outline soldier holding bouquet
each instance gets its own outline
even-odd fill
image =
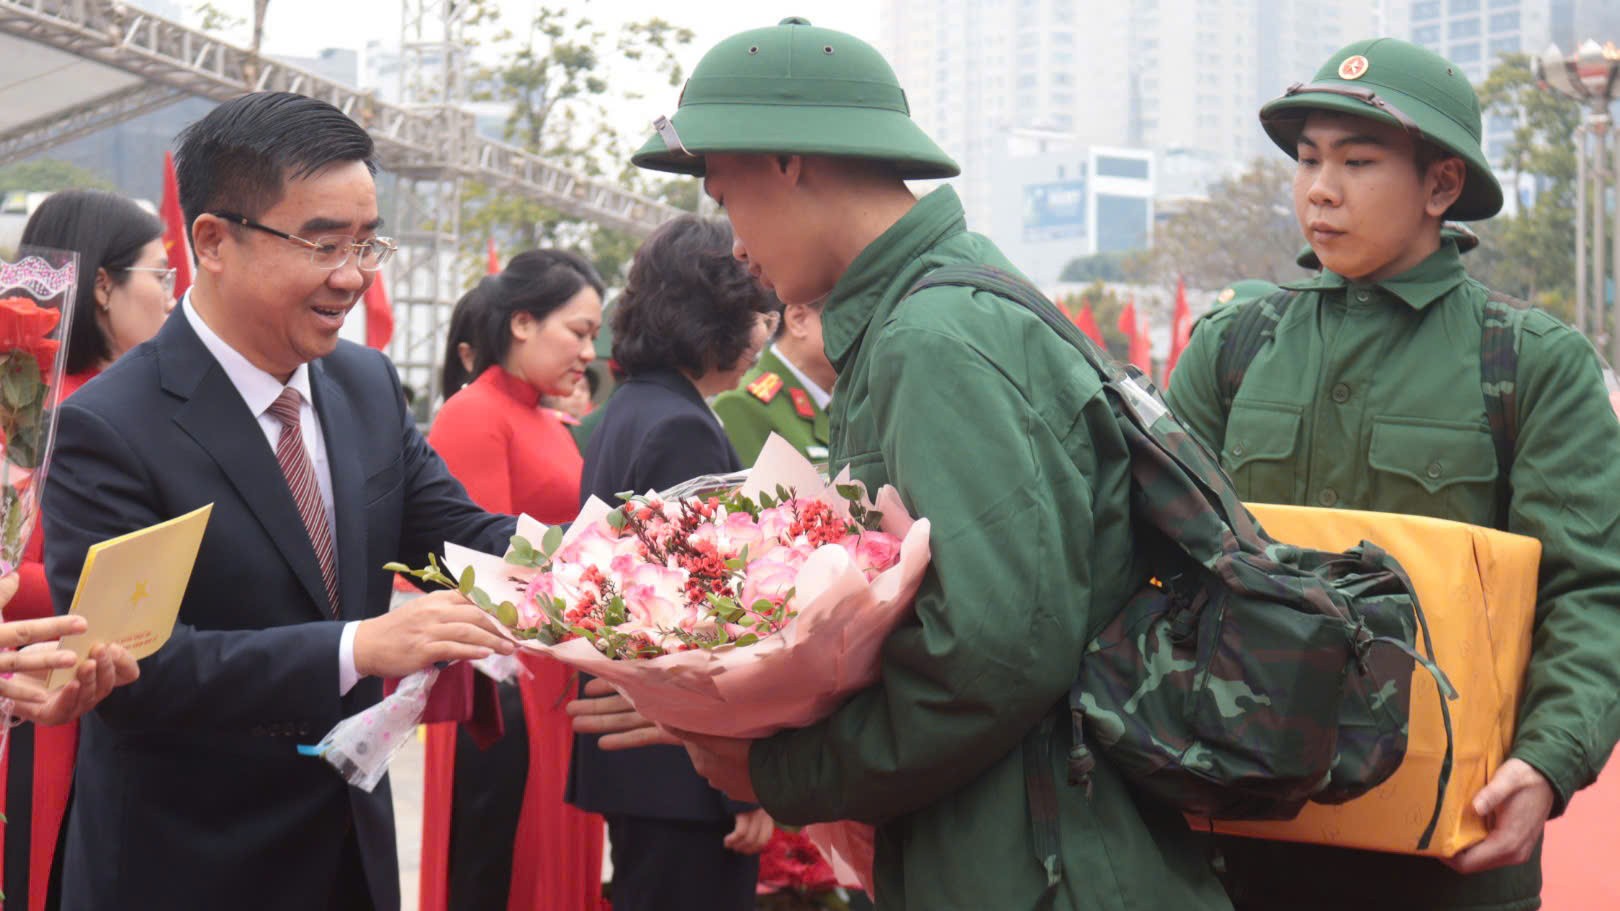
[[[873,489],[893,483],[910,513],[932,521],[933,561],[915,601],[915,612],[885,642],[879,681],[818,723],[754,741],[691,737],[687,745],[699,770],[734,798],[757,799],[774,818],[792,825],[848,818],[876,823],[875,895],[880,908],[1224,908],[1228,905],[1197,838],[1174,810],[1139,799],[1107,763],[1097,767],[1091,792],[1059,785],[1055,801],[1062,844],[1053,857],[1038,853],[1029,781],[1064,777],[1068,735],[1064,702],[1089,634],[1147,578],[1132,544],[1127,449],[1097,374],[1034,314],[995,294],[956,286],[906,291],[938,266],[970,264],[1014,269],[988,239],[967,230],[960,201],[949,187],[916,199],[903,181],[954,176],[959,168],[911,120],[904,94],[887,63],[866,43],[795,18],[723,40],[698,63],[675,112],[633,159],[642,167],[704,177],[706,192],[727,212],[736,234],[735,255],[788,306],[821,302],[824,351],[839,374],[830,412],[830,461]],[[612,699],[577,705],[576,715],[625,707]],[[611,716],[586,728],[623,726]]]

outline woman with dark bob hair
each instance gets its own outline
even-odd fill
[[[69,330],[62,398],[68,397],[126,352],[154,336],[174,305],[174,277],[162,239],[163,222],[123,196],[98,190],[65,190],[51,195],[36,208],[25,227],[19,244],[75,251],[78,255],[78,283]],[[7,869],[7,899],[18,907],[27,907],[46,891],[73,773],[78,730],[76,724],[50,728],[23,727],[12,733],[4,807],[10,819],[4,830],[7,858],[20,857],[24,845],[29,860],[27,873]],[[7,620],[55,616],[44,574],[42,533],[36,528],[18,570],[20,587],[5,613]]]
[[[614,503],[618,492],[662,490],[696,476],[739,470],[743,465],[705,399],[733,387],[757,359],[773,331],[779,304],[731,255],[733,239],[728,224],[683,215],[661,226],[634,256],[626,287],[613,308],[613,358],[629,377],[603,407],[604,413],[587,446],[581,495]],[[615,911],[742,911],[753,909],[758,857],[774,827],[768,816],[756,806],[731,801],[698,776],[682,747],[656,746],[620,752],[602,752],[592,735],[575,736],[568,797],[574,805],[607,817],[613,868],[612,900]]]
[[[520,652],[530,676],[497,688],[505,724],[505,736],[485,750],[452,723],[430,725],[426,752],[421,899],[424,911],[447,909],[506,909],[597,908],[601,896],[602,821],[563,802],[572,731],[564,709],[570,690],[571,671],[552,659]],[[592,265],[574,253],[539,249],[514,256],[500,275],[485,278],[460,301],[473,354],[473,381],[447,397],[427,438],[477,505],[494,513],[526,513],[549,525],[570,522],[578,512],[582,460],[571,433],[552,410],[538,407],[542,395],[566,395],[578,386],[591,359],[601,320],[603,283]],[[453,328],[445,371],[450,379],[459,353]]]

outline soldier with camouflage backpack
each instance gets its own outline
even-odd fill
[[[1594,351],[1585,338],[1547,314],[1494,294],[1465,274],[1456,238],[1441,236],[1442,220],[1485,220],[1502,208],[1502,192],[1480,148],[1481,110],[1462,70],[1435,54],[1395,39],[1362,41],[1338,52],[1313,78],[1262,108],[1261,122],[1275,142],[1298,161],[1294,193],[1299,223],[1324,271],[1257,299],[1216,308],[1197,325],[1166,397],[1181,421],[1215,452],[1245,500],[1430,515],[1533,536],[1543,543],[1533,648],[1511,757],[1473,801],[1490,828],[1489,838],[1446,863],[1424,858],[1238,839],[1223,839],[1229,890],[1238,909],[1380,909],[1526,911],[1540,906],[1540,839],[1544,823],[1596,777],[1620,734],[1620,438]]]

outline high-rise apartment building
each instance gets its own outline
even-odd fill
[[[1620,43],[1620,0],[1386,0],[1390,32],[1433,50],[1460,66],[1477,86],[1504,53],[1538,54],[1555,42],[1566,54],[1587,38]],[[1511,137],[1515,124],[1511,118],[1487,115],[1485,125],[1486,154],[1494,158]]]
[[[1013,130],[1034,129],[1070,134],[1076,147],[1103,146],[1185,152],[1235,168],[1272,148],[1256,122],[1257,107],[1294,81],[1306,79],[1332,51],[1354,39],[1374,33],[1375,6],[1363,0],[884,0],[880,45],[905,85],[914,116],[964,168],[957,185],[972,224],[989,226],[992,209],[989,167],[1004,155],[1007,138]]]

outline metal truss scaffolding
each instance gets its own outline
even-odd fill
[[[403,83],[407,104],[391,104],[362,91],[252,53],[201,32],[112,0],[0,0],[0,35],[11,35],[139,79],[12,126],[0,133],[0,162],[14,160],[191,95],[224,101],[248,91],[293,91],[330,102],[366,128],[376,141],[380,166],[398,177],[397,209],[388,220],[406,245],[400,268],[390,270],[390,288],[396,301],[396,341],[390,348],[409,384],[421,392],[430,388],[437,352],[428,339],[436,336],[459,287],[452,265],[459,245],[459,206],[462,180],[474,179],[499,191],[531,198],[566,215],[643,236],[679,211],[661,202],[570,171],[520,149],[477,134],[473,116],[462,108],[466,63],[462,32],[468,0],[404,0]]]

